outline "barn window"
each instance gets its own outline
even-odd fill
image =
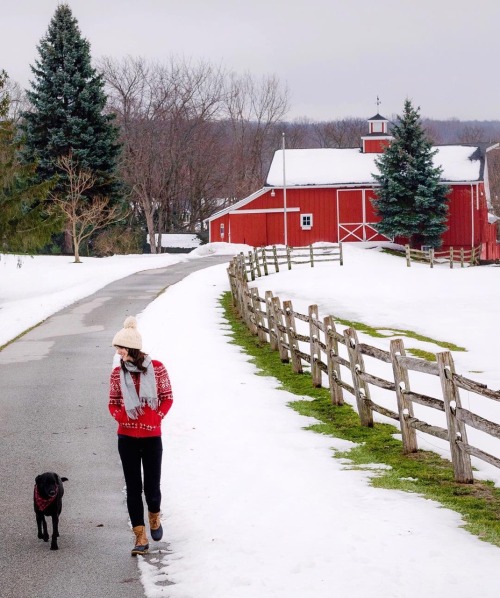
[[[220,238],[223,239],[224,237],[224,223],[221,223],[220,226]]]
[[[304,230],[309,230],[312,228],[313,224],[313,215],[311,214],[301,214],[301,228]]]

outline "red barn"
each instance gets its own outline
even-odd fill
[[[388,241],[376,229],[377,218],[371,200],[376,198],[377,185],[371,174],[377,170],[375,160],[392,138],[388,132],[388,120],[378,114],[368,121],[369,133],[361,138],[361,148],[347,149],[294,149],[276,151],[268,175],[265,186],[248,197],[208,218],[210,242],[222,241],[260,246],[286,243],[291,246],[304,246],[318,241],[345,242]],[[435,147],[434,165],[443,167],[442,182],[450,187],[449,202],[448,229],[443,235],[443,248],[482,246],[482,259],[500,259],[500,246],[497,242],[497,220],[488,213],[489,193],[486,162],[488,151],[496,146],[478,145],[444,145]]]

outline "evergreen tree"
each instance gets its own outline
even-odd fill
[[[91,171],[96,180],[96,185],[86,195],[112,196],[117,190],[117,181],[114,175],[119,149],[118,140],[118,130],[112,122],[113,116],[104,114],[106,99],[103,80],[91,65],[90,48],[89,42],[82,37],[77,22],[67,4],[59,4],[49,25],[47,33],[38,46],[39,58],[31,68],[35,78],[31,83],[32,88],[27,94],[32,108],[23,114],[25,121],[23,127],[26,137],[26,150],[23,155],[28,162],[37,161],[37,175],[40,182],[61,174],[57,168],[57,159],[70,155],[85,169]],[[63,191],[64,177],[59,177],[56,190]]]
[[[412,246],[427,245],[438,248],[441,244],[441,235],[445,232],[448,208],[447,199],[449,188],[440,183],[442,168],[433,166],[433,157],[436,153],[426,136],[420,122],[419,109],[414,108],[410,100],[405,100],[403,116],[399,117],[391,132],[394,139],[384,152],[376,161],[379,172],[373,176],[380,186],[377,190],[377,198],[373,203],[376,212],[382,219],[376,226],[379,232],[389,237],[408,237]]]
[[[47,244],[52,233],[56,230],[60,230],[61,224],[57,219],[47,212],[45,201],[50,189],[51,183],[47,182],[32,184],[33,175],[35,170],[35,164],[21,164],[19,157],[21,143],[13,122],[8,118],[9,104],[9,98],[5,91],[7,76],[4,71],[0,71],[0,252],[32,252]]]

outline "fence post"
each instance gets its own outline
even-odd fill
[[[252,251],[248,251],[248,259],[250,271],[250,276],[252,281],[256,280],[255,279],[255,272],[253,262],[253,256]]]
[[[283,319],[283,311],[281,307],[281,303],[279,297],[273,297],[272,302],[273,312],[275,324],[277,330],[277,334],[278,348],[280,356],[281,361],[285,363],[289,363],[289,353],[287,347],[284,345],[287,344],[286,328]]]
[[[403,391],[410,391],[410,383],[407,368],[400,364],[399,360],[397,359],[398,355],[405,356],[406,354],[402,339],[395,339],[390,341],[390,354],[395,384],[398,409],[404,454],[417,452],[418,448],[417,441],[416,430],[408,424],[408,419],[414,416],[412,402],[407,399]]]
[[[229,263],[227,270],[228,277],[231,290],[232,298],[232,303],[235,308],[236,304],[236,284],[235,261],[235,257]]]
[[[236,277],[236,291],[237,297],[236,304],[237,312],[241,318],[245,319],[244,307],[244,303],[243,288],[247,284],[245,279],[241,277]]]
[[[329,386],[332,404],[337,405],[344,405],[342,387],[337,384],[337,380],[341,381],[340,364],[332,359],[338,356],[338,341],[336,337],[336,330],[333,316],[328,316],[323,319],[325,332],[325,342],[327,350],[327,362]]]
[[[236,309],[239,316],[242,317],[242,290],[241,288],[243,284],[243,279],[240,277],[236,277],[235,281],[236,285]]]
[[[258,335],[257,314],[255,310],[254,305],[253,295],[258,292],[256,288],[246,288],[246,307],[248,315],[248,326],[251,334],[256,336]]]
[[[454,265],[453,263],[454,261],[454,251],[453,247],[450,247],[450,251],[449,255],[450,261],[450,269],[453,269]]]
[[[275,272],[278,273],[279,271],[279,265],[277,253],[276,245],[273,245],[273,252],[274,262]]]
[[[481,253],[481,245],[480,244],[477,248],[475,247],[474,246],[472,251],[471,258],[471,266],[474,266],[479,264],[479,260]]]
[[[312,305],[308,307],[309,325],[310,348],[311,364],[311,369],[312,385],[315,387],[322,387],[322,374],[318,364],[321,356],[321,351],[319,343],[319,337],[320,331],[318,325],[318,305]]]
[[[287,258],[288,270],[291,270],[292,266],[291,261],[291,248],[288,246],[286,246],[286,254]]]
[[[252,312],[250,309],[250,299],[249,301],[250,292],[247,281],[242,281],[241,290],[241,315],[251,333],[254,334],[255,330],[253,329]]]
[[[238,256],[238,266],[241,272],[241,277],[246,281],[248,281],[248,277],[247,275],[245,257],[242,251]]]
[[[260,342],[266,342],[267,340],[265,331],[263,329],[263,321],[259,298],[258,289],[254,287],[250,290],[254,317],[254,322],[256,333],[258,337]]]
[[[470,455],[460,448],[459,443],[467,444],[467,437],[465,424],[456,418],[456,410],[461,407],[460,397],[458,388],[455,384],[453,378],[455,372],[453,359],[450,352],[446,351],[436,354],[443,395],[448,431],[448,438],[450,446],[451,456],[456,481],[462,483],[473,483],[473,476]]]
[[[255,262],[257,276],[260,277],[262,276],[260,268],[259,257],[257,248],[255,248],[254,251],[254,264]]]
[[[298,342],[296,338],[296,331],[295,318],[293,312],[292,302],[289,300],[283,302],[283,309],[285,317],[285,322],[287,330],[292,366],[294,373],[303,373],[302,364],[302,360],[296,351],[298,348]]]
[[[314,267],[314,257],[313,246],[311,243],[309,247],[310,251],[310,257],[311,267]]]
[[[266,310],[266,314],[268,323],[270,348],[275,352],[278,348],[278,330],[276,324],[272,300],[273,299],[273,295],[272,291],[266,291],[265,294]]]
[[[464,249],[462,246],[460,249],[460,258],[461,268],[464,268]]]
[[[373,427],[373,414],[371,408],[365,403],[365,399],[370,399],[370,394],[368,386],[359,376],[359,372],[364,372],[364,361],[361,353],[358,347],[358,340],[356,331],[352,328],[349,328],[344,331],[344,335],[348,352],[352,377],[359,417],[361,425],[369,427]]]
[[[410,247],[407,243],[407,245],[405,245],[405,250],[407,267],[410,267],[411,265],[411,260]]]
[[[340,242],[338,243],[339,247],[339,256],[340,266],[343,266],[343,252],[342,243]]]
[[[434,264],[434,249],[432,246],[429,250],[429,255],[430,267],[433,268]]]
[[[264,273],[266,277],[268,274],[267,257],[265,247],[262,247],[261,250],[263,265]]]

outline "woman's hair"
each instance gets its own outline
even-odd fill
[[[135,366],[143,373],[147,372],[147,367],[144,367],[143,364],[146,354],[140,350],[134,348],[120,347],[123,348],[127,348],[128,354],[132,361]],[[125,372],[126,370],[123,360],[121,360],[121,367]]]

